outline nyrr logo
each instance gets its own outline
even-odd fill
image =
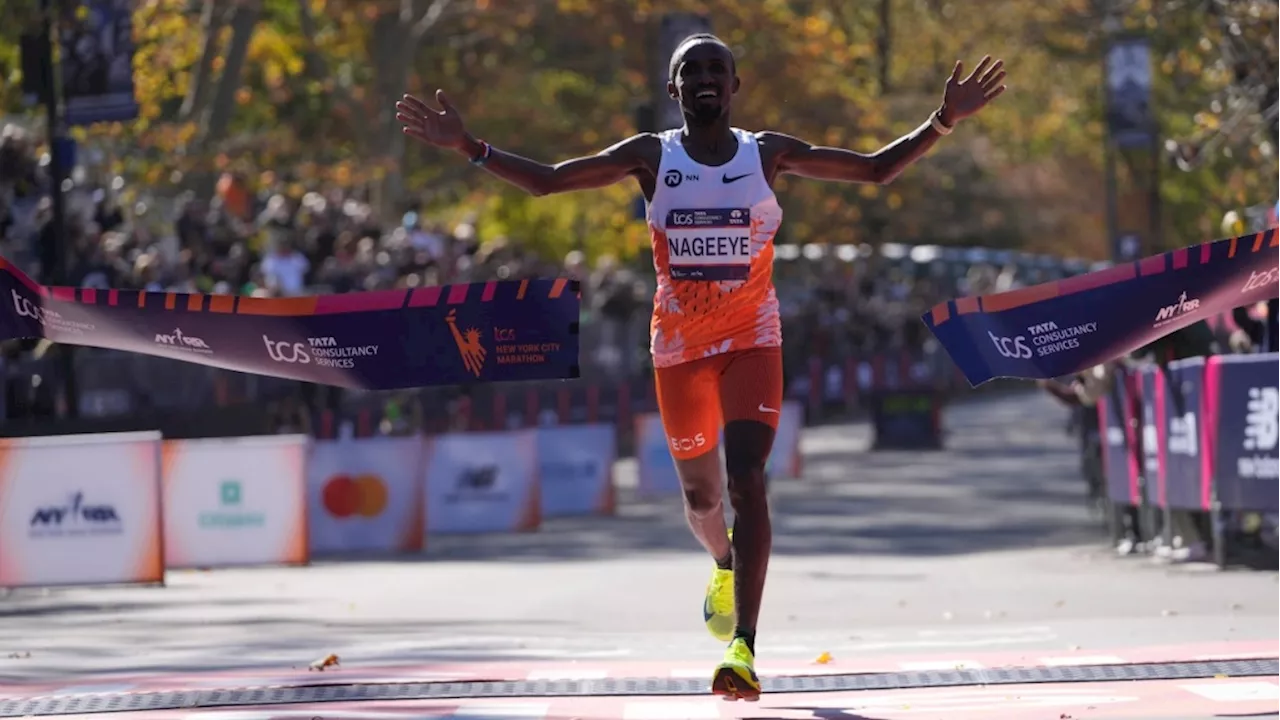
[[[84,502],[83,492],[74,492],[66,505],[50,506],[35,509],[29,521],[29,535],[33,537],[46,537],[76,535],[94,535],[119,534],[122,530],[122,522],[114,506],[109,504],[93,505]]]
[[[1155,326],[1166,324],[1187,313],[1193,312],[1198,309],[1200,305],[1200,300],[1193,298],[1189,298],[1185,290],[1178,298],[1177,302],[1169,306],[1163,307],[1159,309],[1155,320]]]
[[[277,363],[294,364],[311,364],[311,357],[303,343],[292,343],[285,341],[273,341],[267,336],[263,335],[262,338],[270,359]]]
[[[483,369],[486,355],[486,351],[482,344],[479,330],[473,327],[463,331],[458,330],[456,322],[456,310],[450,310],[446,319],[465,367],[478,379]]]
[[[1012,359],[1030,359],[1032,356],[1032,349],[1027,345],[1025,337],[1021,336],[1010,338],[995,335],[988,330],[989,337],[995,346],[1001,356]]]
[[[179,328],[175,328],[172,334],[157,333],[154,339],[156,344],[202,354],[211,354],[212,351],[204,340],[200,338],[184,334]]]

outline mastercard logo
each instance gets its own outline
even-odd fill
[[[322,502],[329,514],[337,518],[357,516],[368,518],[378,517],[386,507],[388,499],[386,486],[377,475],[337,475],[328,480],[322,489]]]

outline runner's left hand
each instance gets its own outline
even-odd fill
[[[976,68],[964,80],[960,79],[964,64],[958,61],[946,85],[943,103],[940,113],[940,120],[948,126],[954,126],[957,122],[975,114],[1005,91],[1006,87],[1003,83],[1006,74],[1003,70],[1003,60],[996,60],[993,64],[991,56],[985,56]]]

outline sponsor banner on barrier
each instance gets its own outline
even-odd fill
[[[1277,367],[1280,362],[1280,354],[1266,354],[1213,356],[1207,360],[1205,373],[1206,403],[1206,422],[1212,423],[1213,430],[1208,447],[1213,453],[1205,457],[1205,470],[1217,485],[1217,495],[1223,507],[1229,510],[1276,512],[1278,508],[1280,453],[1280,405]],[[1204,498],[1204,506],[1208,508],[1208,498]]]
[[[679,493],[681,488],[667,439],[658,413],[641,413],[636,416],[636,455],[639,477],[639,491],[641,495],[655,496]],[[785,401],[780,410],[779,427],[771,453],[765,465],[770,478],[798,477],[801,463],[799,448],[800,431],[803,425],[803,407],[797,401]],[[723,460],[723,433],[717,446]]]
[[[1201,436],[1203,429],[1202,407],[1205,359],[1198,357],[1171,362],[1161,391],[1157,398],[1157,416],[1159,420],[1160,470],[1161,505],[1176,509],[1209,509],[1202,504]]]
[[[766,466],[766,472],[772,478],[799,478],[802,472],[802,457],[800,451],[800,437],[804,422],[804,409],[800,402],[793,400],[783,401],[780,411],[778,428],[775,435],[774,444]]]
[[[372,551],[416,552],[423,549],[424,525],[421,478],[425,441],[417,436],[317,442],[313,445],[308,470],[309,543],[312,554]]]
[[[163,568],[160,493],[160,436],[158,432],[98,434],[0,440],[0,587],[163,582]]]
[[[616,428],[611,425],[599,424],[536,429],[538,468],[538,481],[541,497],[541,514],[546,517],[598,514],[608,515],[614,513],[615,499],[612,468],[616,458]]]
[[[165,560],[168,568],[213,567],[274,564],[302,564],[308,562],[306,516],[306,467],[309,437],[300,435],[165,441],[163,451]]]
[[[424,474],[426,531],[431,534],[532,531],[540,526],[540,501],[536,436],[533,430],[511,432],[488,432],[442,435],[430,440]]]
[[[638,493],[643,496],[655,496],[677,494],[681,489],[659,413],[641,413],[635,416],[635,452],[638,469]]]
[[[1119,367],[1114,370],[1110,391],[1097,401],[1097,409],[1102,437],[1102,457],[1107,497],[1115,503],[1136,505],[1140,502],[1139,483],[1140,463],[1137,433],[1131,420],[1134,416],[1134,376],[1125,368]]]
[[[1161,453],[1162,441],[1158,411],[1158,405],[1164,390],[1164,372],[1158,365],[1144,365],[1137,372],[1141,418],[1141,434],[1142,471],[1144,496],[1143,501],[1152,505],[1160,504]]]
[[[1277,230],[1193,246],[1086,274],[993,295],[958,299],[937,305],[922,317],[971,385],[977,386],[999,377],[1049,379],[1076,373],[1134,350],[1197,321],[1277,296]]]
[[[292,298],[266,298],[40,286],[0,257],[0,340],[43,337],[61,343],[128,351],[250,373],[352,388],[379,389],[578,377],[578,283],[563,279],[509,281]]]

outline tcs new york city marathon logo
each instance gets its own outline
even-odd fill
[[[480,330],[472,327],[460,332],[457,326],[456,310],[450,310],[445,319],[448,325],[465,368],[478,378],[483,370],[487,352],[482,343]]]

